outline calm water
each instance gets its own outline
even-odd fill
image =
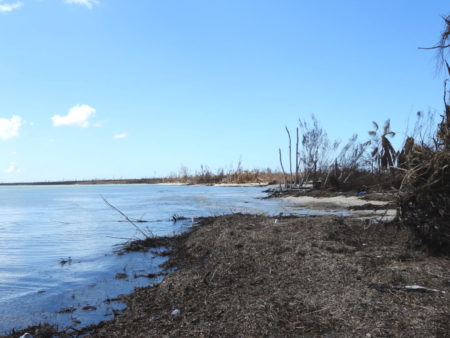
[[[119,256],[113,253],[115,246],[123,242],[125,238],[140,237],[134,228],[102,201],[101,195],[131,218],[143,219],[149,222],[140,224],[149,228],[155,235],[165,235],[184,230],[191,225],[193,217],[217,215],[233,212],[276,214],[281,212],[293,213],[289,206],[278,200],[262,200],[257,198],[264,196],[261,188],[146,185],[96,185],[90,186],[26,186],[0,187],[0,334],[41,322],[55,323],[62,327],[73,326],[83,326],[113,317],[113,311],[123,308],[123,303],[104,301],[132,291],[136,287],[149,285],[158,281],[138,276],[158,272],[163,259],[147,253],[136,253]],[[170,219],[174,214],[188,217],[186,221],[174,223]],[[125,273],[128,277],[124,279],[114,279],[116,273]],[[63,265],[59,262],[70,257],[72,262]],[[73,312],[60,311],[71,307]],[[297,209],[295,213],[308,213]]]

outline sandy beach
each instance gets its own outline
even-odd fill
[[[335,211],[344,210],[349,211],[351,216],[360,219],[378,219],[381,221],[390,221],[394,219],[396,215],[396,209],[392,207],[389,201],[383,201],[375,199],[368,199],[364,196],[348,196],[342,195],[326,197],[315,197],[306,195],[304,196],[291,196],[283,197],[283,199],[292,203],[297,206],[314,210]]]

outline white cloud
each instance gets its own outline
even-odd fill
[[[19,172],[19,169],[16,163],[12,162],[11,162],[7,168],[5,170],[6,173],[11,174]]]
[[[117,139],[124,139],[128,137],[128,133],[124,132],[125,133],[122,133],[114,135],[114,138]]]
[[[17,9],[21,8],[23,5],[23,3],[21,2],[16,2],[12,3],[0,4],[0,13],[10,12]],[[3,2],[3,0],[0,1],[1,2]]]
[[[90,9],[95,5],[99,3],[99,1],[97,0],[65,0],[66,3],[73,4],[81,5],[85,6]]]
[[[11,138],[16,137],[19,135],[19,130],[23,123],[22,117],[14,115],[9,119],[4,118],[0,118],[0,139],[6,140]]]
[[[89,119],[95,115],[96,109],[87,105],[76,105],[70,109],[67,115],[63,116],[59,115],[55,115],[51,118],[53,122],[53,126],[76,126],[84,128],[90,126]]]

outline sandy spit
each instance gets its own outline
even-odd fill
[[[347,209],[354,206],[362,206],[366,204],[371,204],[381,206],[386,205],[389,203],[384,201],[370,200],[364,200],[356,196],[343,196],[325,197],[321,197],[301,196],[297,197],[290,196],[282,198],[287,201],[292,202],[301,206],[315,208],[322,208],[325,210],[330,209],[343,208]]]

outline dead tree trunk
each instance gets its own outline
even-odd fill
[[[295,184],[298,188],[299,186],[299,130],[297,126],[296,131],[296,149],[295,166],[296,164],[295,173]]]
[[[279,158],[282,171],[284,176],[285,184],[285,189],[287,189],[287,178],[284,168],[282,160],[282,157],[281,148],[279,148]]]
[[[289,130],[286,125],[286,127],[285,128],[288,135],[289,141],[289,164],[290,170],[289,185],[291,189],[292,187],[292,179],[293,175],[292,168],[292,147],[291,136]]]

